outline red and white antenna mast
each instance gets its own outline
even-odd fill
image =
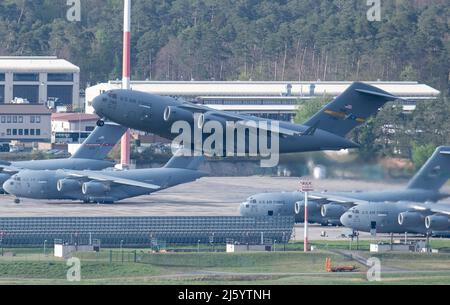
[[[131,38],[131,0],[124,0],[124,22],[123,45],[123,70],[122,89],[129,90],[131,89],[130,82],[130,54],[131,46],[130,48]],[[121,145],[121,163],[122,167],[130,166],[130,157],[131,135],[130,130],[128,130],[122,138]]]

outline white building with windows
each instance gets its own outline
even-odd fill
[[[21,142],[50,142],[51,138],[51,112],[45,106],[41,105],[1,104],[0,107],[0,142],[20,141]]]
[[[8,56],[4,57],[0,57],[0,104],[20,103],[31,104],[46,104],[49,102],[60,106],[79,105],[80,77],[80,68],[67,61],[53,57],[47,57]]]

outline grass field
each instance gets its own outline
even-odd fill
[[[124,250],[124,259],[122,263],[122,251],[103,249],[100,254],[90,253],[75,253],[74,256],[80,258],[82,280],[79,284],[193,284],[197,285],[220,284],[244,285],[249,284],[273,284],[277,285],[294,284],[406,284],[450,284],[450,254],[384,254],[373,255],[381,260],[382,267],[389,271],[382,272],[382,282],[371,283],[366,280],[366,267],[346,256],[333,252],[332,247],[345,249],[346,242],[321,242],[318,246],[320,250],[313,253],[305,253],[297,251],[301,244],[290,244],[288,252],[225,254],[227,253],[178,253],[154,254],[142,249],[136,250],[136,262],[134,251]],[[0,284],[72,284],[66,280],[67,267],[65,260],[44,256],[41,249],[8,249],[7,252],[14,252],[16,257],[0,257]],[[331,258],[334,265],[353,265],[358,267],[358,273],[337,274],[324,272],[324,264],[327,257]],[[434,247],[448,247],[448,241],[434,241]],[[358,257],[369,258],[369,252],[357,252]]]

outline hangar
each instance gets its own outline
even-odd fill
[[[0,104],[17,102],[28,104],[46,104],[50,101],[57,103],[61,106],[65,106],[79,103],[80,75],[80,68],[67,61],[51,56],[2,56],[0,59]]]

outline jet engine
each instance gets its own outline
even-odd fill
[[[66,192],[75,191],[79,191],[81,187],[82,186],[80,181],[79,180],[69,179],[61,179],[57,181],[57,190],[60,192]]]
[[[327,204],[322,206],[321,211],[321,215],[324,217],[334,219],[340,219],[340,218],[347,210],[348,209],[344,206],[338,204],[334,204],[330,203],[332,204]]]
[[[422,214],[415,212],[403,212],[398,215],[398,222],[400,226],[407,227],[416,227],[422,224],[424,220],[424,216]]]
[[[425,219],[425,227],[430,230],[437,231],[444,231],[448,230],[449,226],[449,217],[445,216],[437,215],[433,215],[431,216],[427,216]]]
[[[320,213],[321,209],[321,205],[314,201],[308,201],[308,216],[311,217],[316,217],[321,215]],[[303,201],[299,201],[301,202],[297,202],[297,206],[296,209],[300,212],[296,214],[299,214],[304,215],[305,207],[305,205]]]
[[[0,173],[0,193],[2,193],[5,191],[2,188],[2,186],[11,176],[7,174]]]
[[[10,175],[2,173],[0,173],[0,188],[2,184],[3,186],[3,183],[10,179],[11,177]]]
[[[192,122],[193,118],[193,116],[192,112],[185,110],[175,106],[169,106],[165,109],[164,113],[163,118],[165,122],[173,123],[179,121],[183,121]]]
[[[215,116],[213,112],[206,112],[208,113],[201,114],[198,118],[197,122],[197,126],[199,129],[203,129],[204,125],[209,121],[216,121],[220,123],[225,129],[227,120],[216,115]]]
[[[105,195],[105,193],[110,191],[110,186],[106,184],[101,182],[92,181],[90,182],[84,183],[82,186],[82,192],[84,195],[93,196],[100,196]]]

